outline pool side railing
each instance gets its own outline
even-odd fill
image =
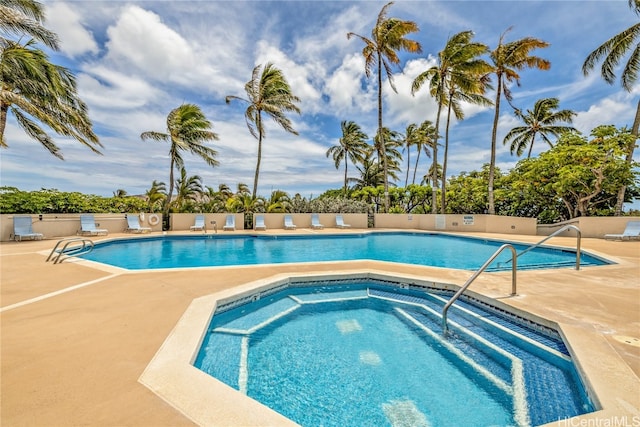
[[[74,237],[70,238],[64,238],[59,240],[54,247],[45,261],[46,263],[53,258],[53,263],[56,264],[60,263],[66,259],[61,256],[72,257],[82,255],[91,252],[94,247],[94,242],[89,239],[81,237]],[[63,243],[64,243],[63,247],[58,250],[58,247]]]
[[[485,271],[488,267],[505,249],[510,248],[512,255],[512,289],[511,296],[517,295],[517,253],[513,245],[509,244],[504,244],[475,272],[444,306],[442,312],[442,321],[443,335],[447,335],[448,331],[447,317],[447,313],[452,304],[463,294],[481,273]]]
[[[567,225],[557,230],[545,238],[521,252],[517,254],[517,258],[518,257],[540,246],[545,242],[555,236],[561,233],[570,229],[575,230],[577,234],[576,247],[576,256],[575,269],[580,271],[581,251],[581,230],[577,226],[571,225]],[[505,264],[507,264],[511,261],[506,261]]]

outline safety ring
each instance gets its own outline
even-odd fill
[[[148,221],[150,225],[156,225],[158,224],[160,220],[158,215],[156,214],[150,214],[149,217]]]

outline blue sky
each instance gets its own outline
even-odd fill
[[[151,130],[166,131],[166,114],[184,102],[199,104],[221,139],[209,144],[219,152],[220,167],[212,168],[196,157],[185,156],[188,175],[201,175],[203,184],[215,188],[223,182],[235,190],[239,182],[252,186],[257,154],[257,141],[247,131],[242,103],[225,104],[225,95],[245,96],[243,85],[250,79],[253,66],[270,62],[283,71],[295,94],[301,98],[302,115],[289,115],[299,136],[286,133],[271,122],[267,123],[258,193],[265,196],[277,189],[308,197],[342,185],[343,174],[324,153],[339,141],[341,120],[354,120],[372,137],[376,127],[376,79],[365,79],[361,40],[346,38],[349,31],[368,36],[384,1],[46,1],[47,27],[59,34],[63,49],[52,54],[53,61],[75,72],[81,97],[88,103],[90,117],[104,147],[101,157],[71,140],[55,136],[66,161],[56,159],[9,121],[5,136],[10,148],[1,151],[1,185],[30,190],[49,188],[110,196],[119,188],[131,194],[143,194],[154,180],[169,181],[168,143],[140,141],[140,133]],[[550,47],[533,52],[552,61],[550,71],[522,71],[520,87],[512,87],[515,106],[530,110],[538,98],[559,97],[560,107],[576,111],[574,127],[586,134],[600,123],[631,127],[640,90],[638,86],[630,93],[604,82],[597,71],[585,78],[580,67],[588,54],[606,40],[637,22],[626,1],[472,1],[397,1],[389,10],[389,16],[416,21],[421,31],[410,36],[422,44],[423,54],[402,54],[402,64],[393,72],[398,94],[384,84],[384,124],[402,133],[410,123],[435,122],[436,106],[424,89],[412,97],[409,87],[416,75],[435,64],[434,58],[450,36],[463,30],[474,30],[476,40],[494,48],[502,32],[513,26],[505,41],[531,36],[550,42]],[[479,169],[488,162],[493,109],[465,106],[466,119],[451,126],[448,174]],[[498,140],[519,123],[508,108],[502,107]],[[519,160],[500,143],[496,165],[506,172]],[[541,140],[534,145],[534,156],[547,148]],[[425,174],[429,159],[424,159],[417,176]]]

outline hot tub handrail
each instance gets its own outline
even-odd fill
[[[575,269],[578,270],[580,269],[581,247],[581,230],[577,226],[573,225],[566,225],[561,228],[557,230],[545,238],[521,252],[517,254],[517,258],[518,257],[540,246],[545,242],[555,236],[567,230],[571,229],[575,230],[577,234],[576,249],[576,260]],[[508,260],[505,264],[509,262]]]
[[[509,244],[504,244],[473,274],[445,305],[442,311],[442,321],[443,335],[446,335],[448,331],[447,318],[447,313],[450,307],[466,290],[480,274],[486,270],[486,269],[502,251],[508,248],[511,250],[512,256],[511,260],[512,262],[512,289],[511,296],[516,295],[517,279],[516,281],[517,269],[517,253],[513,245]]]

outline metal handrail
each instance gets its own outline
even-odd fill
[[[517,258],[518,257],[540,246],[545,242],[555,236],[569,229],[575,230],[577,234],[576,249],[576,265],[575,269],[578,270],[580,269],[581,247],[581,230],[577,226],[571,225],[565,225],[537,243],[533,245],[521,252],[517,254]],[[508,263],[509,261],[505,262]]]
[[[445,305],[442,311],[442,321],[443,335],[448,334],[447,313],[450,307],[472,283],[493,261],[501,252],[507,248],[511,249],[512,255],[512,291],[511,296],[516,295],[517,279],[516,281],[517,269],[517,254],[515,248],[510,244],[504,244],[476,271]]]
[[[61,262],[65,259],[61,259],[63,254],[69,257],[87,253],[91,252],[94,248],[94,244],[92,240],[80,237],[76,237],[72,238],[65,238],[58,241],[52,250],[45,262],[48,262],[57,251],[58,253],[56,257],[53,260],[55,265],[56,264]],[[75,247],[70,249],[69,252],[64,252],[67,250],[68,246],[77,242],[82,242],[82,246]],[[57,250],[58,248],[63,242],[65,242],[64,246],[58,251]]]

